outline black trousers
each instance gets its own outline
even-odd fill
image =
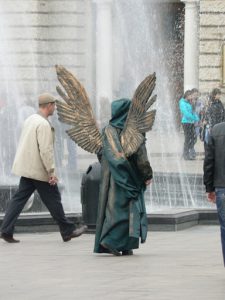
[[[183,156],[187,158],[188,158],[190,154],[190,150],[193,150],[194,148],[194,146],[197,140],[195,129],[195,128],[194,124],[185,123],[181,125],[183,125],[184,137],[184,143]]]
[[[51,185],[47,182],[40,181],[24,177],[20,177],[19,187],[17,191],[12,198],[8,205],[1,229],[2,233],[13,235],[14,229],[15,224],[18,218],[26,203],[34,191],[37,190],[39,194],[41,199],[48,209],[52,216],[59,226],[60,232],[62,236],[70,235],[75,228],[74,224],[66,218],[61,201],[61,196],[57,185]]]

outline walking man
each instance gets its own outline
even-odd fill
[[[10,243],[15,243],[20,241],[13,238],[14,228],[16,221],[29,198],[35,190],[37,190],[42,200],[59,226],[59,228],[63,241],[66,242],[81,235],[86,229],[86,225],[80,228],[75,230],[75,225],[66,218],[61,201],[61,196],[57,184],[58,180],[55,174],[54,155],[54,130],[48,120],[49,116],[53,115],[55,108],[55,98],[51,95],[47,93],[39,95],[39,111],[26,119],[24,123],[21,135],[12,170],[14,174],[21,177],[18,190],[12,198],[7,209],[1,228],[1,238]]]
[[[208,200],[213,203],[216,203],[219,220],[220,223],[222,248],[224,264],[225,267],[225,164],[224,166],[225,158],[225,153],[224,149],[225,141],[225,122],[216,125],[212,128],[208,143],[205,146],[204,174],[204,182],[206,189]]]

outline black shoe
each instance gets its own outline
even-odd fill
[[[73,231],[70,235],[66,236],[64,236],[62,237],[64,242],[70,241],[73,238],[79,237],[80,236],[85,232],[87,231],[87,226],[85,225]]]
[[[125,250],[123,251],[122,252],[123,257],[125,255],[133,255],[133,250]]]
[[[195,160],[195,157],[193,156],[189,156],[188,160]]]
[[[195,160],[195,158],[191,156],[183,156],[184,160]]]
[[[101,246],[106,249],[109,250],[110,253],[116,256],[121,256],[121,253],[117,250],[113,248],[107,244],[103,243],[101,243]]]
[[[190,158],[195,159],[196,157],[196,153],[194,148],[193,148],[189,150],[189,154]]]
[[[6,233],[1,233],[1,236],[0,237],[6,241],[6,242],[11,243],[18,243],[21,241],[19,240],[14,239],[12,235],[4,234]]]
[[[184,160],[188,160],[188,158],[189,160],[188,155],[183,154],[183,158]]]

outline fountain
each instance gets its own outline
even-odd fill
[[[147,136],[147,147],[149,151],[150,159],[155,174],[153,184],[146,195],[147,210],[150,212],[157,210],[172,208],[202,208],[211,207],[206,201],[202,179],[203,145],[199,140],[196,146],[199,153],[196,161],[185,163],[181,158],[183,138],[180,131],[179,122],[178,101],[182,94],[183,54],[184,6],[180,3],[156,3],[156,1],[136,1],[129,4],[125,1],[118,1],[115,1],[115,16],[116,36],[115,40],[120,47],[116,57],[118,61],[115,65],[120,67],[116,76],[121,76],[120,85],[116,96],[121,98],[124,94],[130,97],[132,96],[133,88],[147,74],[156,70],[157,74],[157,85],[156,89],[157,99],[156,105],[157,113],[155,124],[153,129]],[[133,29],[131,34],[127,34],[131,28]]]
[[[196,161],[184,162],[181,158],[183,138],[179,128],[178,100],[182,93],[183,79],[183,29],[184,8],[182,3],[159,3],[155,1],[114,0],[111,4],[112,14],[112,41],[113,49],[112,53],[113,71],[112,86],[113,99],[124,97],[131,97],[134,90],[139,82],[148,74],[157,71],[157,85],[155,93],[157,94],[157,116],[153,130],[147,136],[147,147],[155,175],[153,185],[146,191],[146,203],[148,212],[171,208],[211,208],[205,198],[202,182],[202,158],[203,146],[199,141],[197,145],[198,157]],[[1,133],[0,154],[0,191],[0,213],[4,212],[6,204],[18,181],[10,172],[21,127],[21,120],[37,109],[36,104],[37,95],[46,90],[54,93],[57,82],[54,68],[54,64],[63,64],[75,74],[86,86],[91,98],[93,106],[97,112],[100,99],[94,100],[95,90],[94,85],[95,79],[91,77],[95,66],[95,59],[93,54],[96,34],[95,30],[96,4],[88,1],[82,1],[89,4],[88,10],[85,5],[72,1],[62,7],[44,0],[30,7],[24,2],[20,9],[10,5],[0,5],[0,63],[1,67],[0,110]],[[54,117],[52,121],[56,129],[56,162],[63,192],[63,204],[67,212],[81,212],[80,195],[80,187],[82,174],[92,162],[96,161],[96,157],[76,148],[74,144],[66,137],[64,132],[66,127]],[[40,203],[36,194],[37,199],[25,209],[30,212],[37,211],[41,212],[46,210]],[[85,64],[90,63],[89,73],[83,71]],[[104,117],[110,113],[100,104]],[[90,21],[85,29],[84,16]],[[85,36],[89,42],[82,44],[85,39],[83,35],[89,33]],[[92,48],[84,48],[91,44]],[[106,97],[104,101],[112,101]],[[8,15],[15,15],[14,19]],[[61,13],[60,22],[58,17]]]

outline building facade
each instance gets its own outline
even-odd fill
[[[15,6],[15,1],[9,0],[0,0],[0,27],[1,31],[0,38],[1,44],[0,49],[1,53],[0,62],[1,68],[0,79],[4,86],[5,91],[0,91],[4,94],[13,90],[21,97],[35,98],[40,93],[47,90],[53,93],[55,92],[56,79],[54,67],[55,64],[61,64],[74,71],[81,80],[88,86],[92,80],[90,69],[89,56],[89,50],[91,53],[91,43],[89,31],[91,19],[89,11],[90,7],[89,1],[84,0],[80,1],[74,0],[67,1],[47,0],[19,0]]]
[[[223,92],[225,92],[224,85],[224,71],[223,73],[224,59],[223,46],[225,42],[225,1],[221,0],[200,0],[199,29],[199,88],[203,93],[207,93],[210,90],[216,87],[221,88]]]
[[[0,80],[10,86],[27,95],[33,95],[45,90],[53,91],[56,80],[54,70],[54,64],[62,64],[72,70],[96,98],[107,97],[112,98],[113,91],[118,83],[112,78],[113,66],[111,58],[114,54],[113,50],[113,15],[115,11],[114,3],[118,0],[66,0],[62,1],[54,0],[34,0],[30,1],[24,0],[19,1],[19,5],[15,5],[15,1],[9,0],[0,0],[1,28],[1,67]],[[184,48],[180,47],[184,60],[183,76],[184,80],[184,90],[198,86],[204,94],[216,86],[223,89],[223,47],[225,36],[225,1],[221,0],[144,0],[145,5],[151,3],[169,5],[173,3],[178,6],[182,4],[185,12],[184,23]]]

